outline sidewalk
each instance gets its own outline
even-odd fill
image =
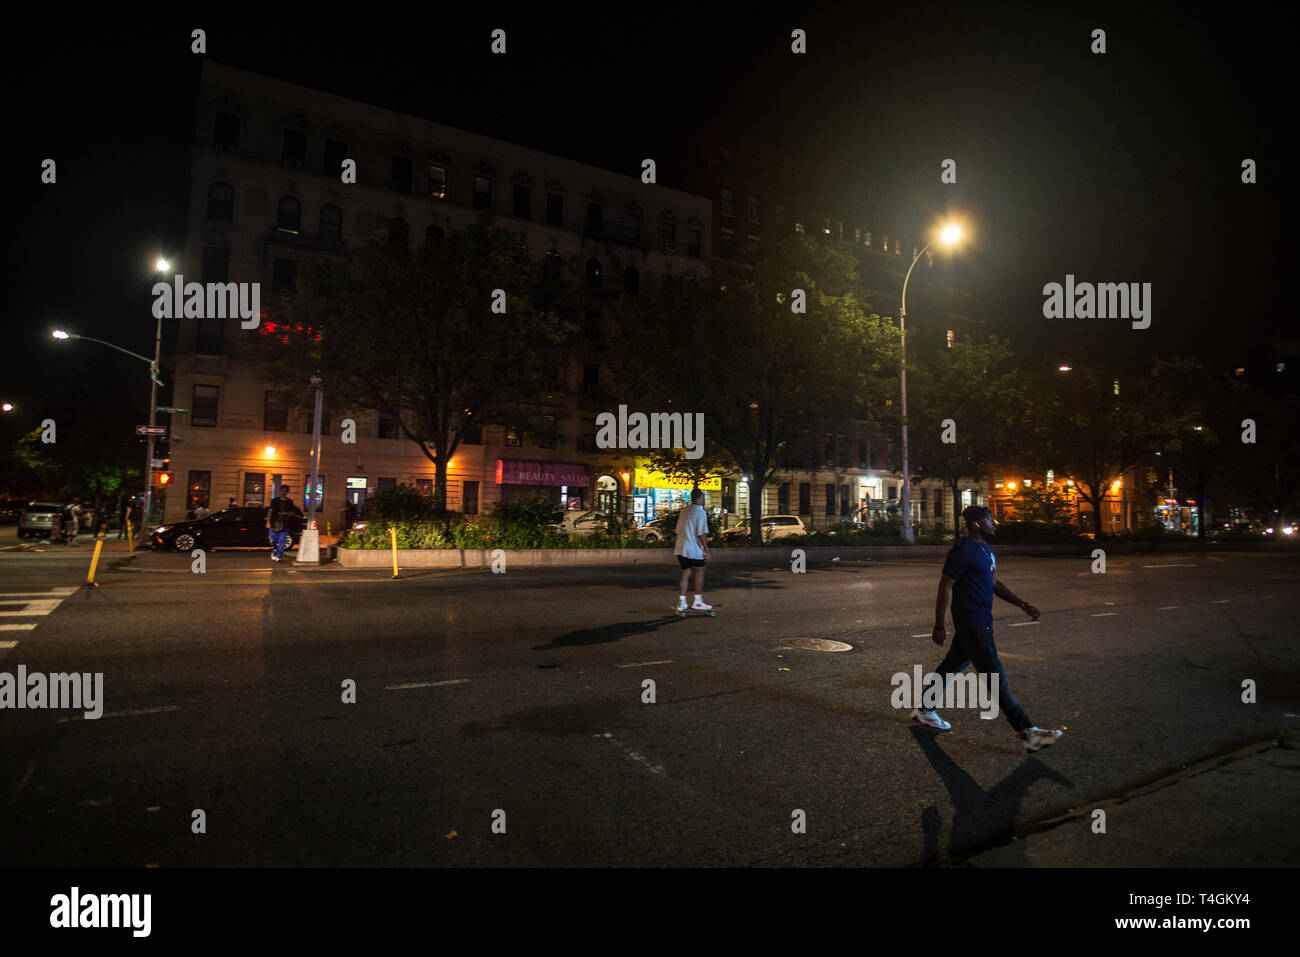
[[[1006,844],[952,863],[961,867],[1294,867],[1300,855],[1300,734],[1287,730],[1276,740],[1206,761],[1126,795],[1094,802]],[[1093,833],[1093,810],[1105,810],[1106,834]]]

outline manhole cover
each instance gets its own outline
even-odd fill
[[[823,652],[842,652],[854,650],[851,645],[841,642],[827,639],[801,637],[782,640],[782,647]]]

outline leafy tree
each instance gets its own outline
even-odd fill
[[[433,508],[442,513],[447,505],[447,465],[471,426],[504,425],[549,441],[556,429],[545,420],[545,402],[558,385],[557,371],[565,360],[563,345],[576,330],[559,273],[531,264],[522,235],[494,227],[488,218],[441,238],[429,236],[419,256],[410,255],[404,242],[368,243],[347,259],[318,263],[303,271],[296,291],[285,300],[281,314],[262,324],[263,358],[275,363],[277,380],[302,383],[298,403],[310,402],[312,375],[322,378],[332,415],[345,410],[379,410],[397,419],[401,435],[415,444],[435,468]],[[493,312],[498,289],[505,292],[506,312]]]
[[[1058,485],[1043,483],[1026,487],[1022,485],[1011,498],[1017,521],[1051,524],[1069,524],[1071,512],[1068,496]]]

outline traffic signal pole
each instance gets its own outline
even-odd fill
[[[147,454],[144,474],[145,488],[144,503],[140,527],[140,543],[142,547],[147,544],[147,538],[152,500],[152,479],[155,437],[152,433],[147,436]],[[155,352],[151,367],[151,385],[149,419],[150,428],[156,425],[156,395],[158,379],[161,339],[161,316],[159,316],[156,327]]]

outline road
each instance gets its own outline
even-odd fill
[[[975,711],[942,711],[955,727],[945,736],[917,727],[890,704],[892,674],[933,669],[942,654],[929,640],[938,562],[811,564],[806,575],[782,566],[711,568],[705,592],[718,617],[674,617],[675,569],[622,567],[428,571],[389,581],[386,573],[270,566],[263,553],[212,553],[206,575],[191,574],[188,555],[146,556],[129,567],[100,571],[100,589],[82,588],[90,549],[0,552],[0,671],[104,673],[103,718],[86,721],[79,711],[0,710],[0,859],[15,866],[903,866],[958,860],[1039,822],[1295,727],[1300,707],[1296,622],[1300,555],[1240,553],[1112,556],[1103,575],[1085,558],[999,558],[999,577],[1043,613],[1039,623],[998,601],[994,627],[1013,690],[1037,725],[1069,727],[1058,747],[1027,757],[1002,718],[981,721]],[[788,647],[791,637],[831,638],[852,647],[836,654]],[[1243,680],[1256,681],[1258,704],[1241,703]],[[344,682],[356,682],[356,703],[342,701]],[[194,810],[204,811],[206,832],[193,833]],[[795,811],[804,812],[807,833],[793,833]],[[1249,865],[1224,846],[1221,863]]]

